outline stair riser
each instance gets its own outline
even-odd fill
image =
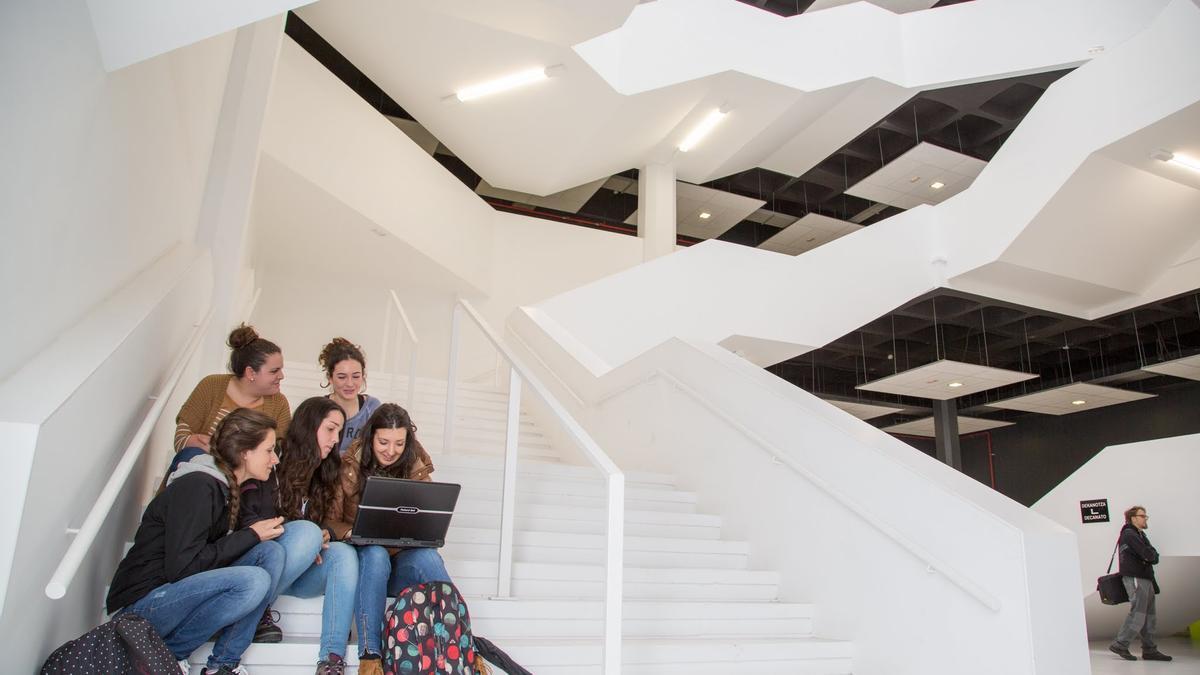
[[[690,539],[720,539],[720,529],[716,527],[701,527],[672,525],[668,526],[625,522],[625,533],[630,536],[647,537],[672,537]],[[599,521],[565,520],[522,517],[518,516],[515,520],[516,530],[594,534],[604,534],[606,530],[606,522]],[[497,529],[499,525],[499,513],[492,516],[469,514],[455,515],[452,520],[451,531],[456,527],[462,527],[488,529]]]
[[[704,514],[651,510],[632,509],[626,503],[624,513],[625,523],[657,524],[666,527],[684,526],[689,527],[720,527],[720,517]],[[550,505],[531,503],[518,499],[516,505],[517,518],[550,518],[558,520],[575,520],[591,522],[607,522],[607,508],[590,508],[557,504]],[[473,498],[473,493],[471,498],[460,498],[455,508],[455,518],[468,515],[496,516],[501,511],[500,501],[484,501]]]
[[[630,582],[624,584],[624,598],[637,600],[720,601],[768,602],[778,599],[777,586],[690,584],[659,584]],[[541,598],[562,598],[566,597],[601,598],[605,592],[603,582],[513,579],[513,594],[518,597]],[[495,579],[481,579],[455,578],[456,585],[462,593],[470,595],[494,595],[496,588]]]
[[[694,553],[669,553],[624,551],[624,564],[633,567],[731,569],[729,570],[747,569],[749,556]],[[538,562],[560,564],[602,565],[606,554],[603,549],[581,549],[514,546],[514,562]],[[466,560],[497,560],[499,545],[479,544],[465,544],[448,542],[442,551],[444,555],[450,558]]]
[[[577,472],[549,475],[545,472],[524,471],[518,464],[517,481],[518,492],[536,492],[549,495],[583,495],[607,498],[606,481],[596,472],[590,476]],[[492,490],[500,490],[503,478],[501,469],[466,468],[443,464],[444,459],[435,452],[432,458],[436,468],[436,475],[440,481],[458,483],[464,486]],[[658,483],[626,481],[627,490],[647,491],[672,491],[672,486]]]
[[[586,508],[587,509],[607,509],[607,497],[566,494],[546,494],[534,491],[522,490],[518,486],[517,501],[518,505],[536,505]],[[631,511],[652,511],[676,513],[695,513],[695,505],[691,503],[638,498],[628,494],[625,501],[625,509]],[[463,496],[469,495],[474,500],[498,504],[501,498],[501,491],[497,489],[490,489],[474,486],[463,485]]]
[[[627,536],[624,541],[624,551],[637,551],[677,553],[705,553],[727,555],[748,555],[749,549],[745,542],[718,540]],[[553,533],[538,531],[518,530],[514,534],[514,546],[553,548],[574,548],[592,550],[604,550],[606,546],[606,537],[602,535],[573,533]],[[458,529],[452,528],[448,535],[447,542],[498,545],[499,535],[495,529],[472,529],[460,525]]]
[[[810,619],[743,619],[731,621],[723,617],[711,617],[683,620],[670,620],[626,619],[622,623],[625,636],[640,638],[703,638],[723,639],[733,636],[758,638],[769,637],[783,639],[807,637],[811,635],[812,623]],[[577,638],[601,639],[603,631],[603,620],[520,619],[497,617],[483,617],[472,614],[472,629],[476,633],[494,640],[522,638],[533,636],[550,639]],[[279,624],[287,636],[306,636],[318,640],[321,630],[321,616],[317,614],[298,614],[282,612]]]

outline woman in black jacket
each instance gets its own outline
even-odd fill
[[[211,453],[183,464],[171,476],[165,490],[151,501],[143,516],[132,547],[118,567],[107,598],[107,610],[131,612],[149,620],[178,660],[184,660],[201,644],[220,631],[204,673],[226,675],[246,672],[239,665],[242,654],[250,643],[269,596],[278,582],[285,560],[284,548],[274,540],[283,533],[282,518],[259,521],[248,527],[235,530],[240,502],[239,485],[251,479],[265,480],[279,461],[275,453],[275,421],[261,412],[237,408],[222,421],[212,436]]]

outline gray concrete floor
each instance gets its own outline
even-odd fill
[[[1159,643],[1159,650],[1175,658],[1172,662],[1147,662],[1140,659],[1136,661],[1126,661],[1108,650],[1109,641],[1095,641],[1089,643],[1092,669],[1092,675],[1144,675],[1148,674],[1175,675],[1200,675],[1200,641],[1193,641],[1187,638],[1160,638]],[[1141,645],[1135,641],[1130,651],[1136,656],[1141,655]]]

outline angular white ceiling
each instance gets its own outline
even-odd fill
[[[929,437],[936,437],[935,421],[933,417],[929,417],[881,428],[888,433],[905,434]],[[1013,422],[963,416],[957,416],[959,435],[968,434],[1013,425]]]
[[[943,359],[860,385],[856,388],[861,390],[904,395],[939,400],[947,400],[1039,377],[1033,374]]]
[[[1143,370],[1159,374],[1164,374],[1187,379],[1200,380],[1200,355],[1194,355],[1177,359],[1148,366],[1141,368]]]
[[[863,228],[857,224],[810,212],[758,246],[761,249],[792,255],[797,255]]]
[[[824,399],[829,403],[842,410],[862,420],[867,420],[902,411],[903,408],[856,402],[828,399]]]
[[[1068,385],[1000,401],[990,402],[986,405],[993,407],[1054,415],[1070,414],[1152,397],[1155,395],[1111,387],[1086,383],[1074,383]]]
[[[759,209],[765,201],[688,183],[676,181],[676,205],[677,233],[702,239],[709,239],[717,237]],[[625,219],[627,224],[637,224],[637,211]],[[637,194],[637,181],[630,181],[631,185],[625,192]]]
[[[937,204],[965,190],[982,171],[987,163],[979,159],[922,141],[909,150],[846,190],[846,194],[907,209],[914,208],[922,204]]]
[[[1156,8],[1120,0],[1064,0],[1053,4],[981,0],[955,7],[900,15],[862,2],[785,19],[732,0],[658,0],[652,3],[583,3],[565,0],[514,0],[493,7],[481,2],[377,2],[373,0],[344,0],[307,6],[297,13],[492,186],[541,196],[558,192],[652,161],[674,163],[677,177],[695,184],[759,165],[801,175],[921,89],[1073,65],[1089,58],[1088,47],[1124,40],[1148,22]],[[456,89],[534,66],[564,65],[562,75],[530,87],[466,104],[442,101]],[[676,153],[675,146],[699,118],[721,105],[731,109],[727,119],[692,153]],[[997,12],[1024,28],[1021,42],[994,28]],[[796,63],[822,63],[822,68],[796,68]],[[1090,22],[1073,20],[1085,10]]]

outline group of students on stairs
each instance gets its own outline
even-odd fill
[[[150,622],[187,674],[190,654],[215,636],[215,643],[203,672],[207,675],[247,674],[239,660],[252,642],[280,642],[283,636],[270,607],[280,593],[305,598],[324,596],[316,675],[339,675],[345,671],[345,650],[352,620],[358,635],[359,674],[381,675],[386,598],[419,584],[451,579],[436,549],[387,550],[379,546],[352,546],[347,543],[367,475],[427,480],[435,468],[406,409],[364,394],[367,364],[361,349],[344,338],[334,338],[318,356],[332,393],[302,401],[293,414],[279,386],[284,377],[281,348],[243,324],[229,335],[231,373],[202,378],[179,412],[175,440],[176,454],[160,489],[145,511],[131,548],[117,569],[106,601],[112,614],[132,613]],[[475,658],[472,667],[484,671],[483,658]]]

